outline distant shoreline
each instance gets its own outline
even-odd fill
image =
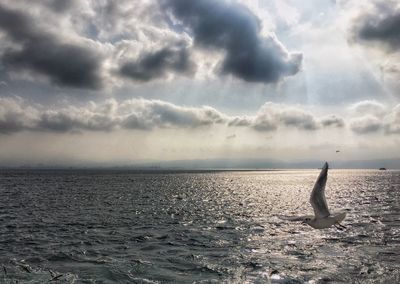
[[[316,169],[320,169],[325,161],[321,159],[309,160],[283,160],[258,158],[239,158],[235,159],[225,158],[219,158],[215,159],[174,160],[162,161],[155,160],[141,161],[129,161],[109,163],[83,161],[75,163],[64,161],[36,163],[25,162],[17,163],[8,163],[4,160],[0,165],[0,169],[19,169],[28,170],[32,169],[61,170],[109,170],[128,171],[163,172],[167,171],[190,172],[219,171],[266,171]],[[387,159],[383,158],[381,159],[351,160],[327,160],[331,169],[365,169],[378,170],[383,168],[388,169],[400,169],[400,158]]]
[[[25,171],[40,172],[53,171],[57,172],[61,171],[68,172],[72,172],[76,171],[83,172],[120,172],[143,173],[155,174],[160,173],[206,173],[229,172],[270,172],[293,171],[300,171],[317,170],[320,168],[285,168],[275,169],[249,168],[245,169],[231,168],[194,168],[190,169],[180,168],[159,168],[155,169],[147,168],[136,168],[110,167],[106,167],[102,168],[98,167],[0,167],[0,171],[11,171],[20,172]],[[382,171],[377,168],[331,168],[331,170],[355,170]],[[400,169],[387,169],[387,171],[395,171]]]

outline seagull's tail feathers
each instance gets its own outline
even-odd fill
[[[335,214],[334,217],[337,222],[340,222],[344,220],[346,216],[346,212],[342,212],[342,213]]]
[[[305,219],[310,218],[310,219],[314,217],[314,216],[309,215],[307,216],[287,216],[281,215],[277,215],[275,216],[282,220],[291,221],[299,221],[303,222]]]

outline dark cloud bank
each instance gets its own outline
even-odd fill
[[[293,75],[300,71],[302,58],[301,54],[289,53],[274,36],[265,37],[260,34],[261,30],[260,20],[245,5],[223,0],[219,1],[203,0],[190,1],[176,0],[160,0],[159,8],[172,29],[179,35],[184,30],[194,41],[194,45],[190,45],[187,38],[171,42],[154,39],[156,48],[152,50],[142,50],[138,58],[127,60],[118,67],[119,72],[111,74],[130,78],[141,83],[165,77],[170,73],[185,75],[193,75],[197,69],[191,55],[192,48],[200,48],[205,51],[215,49],[223,52],[224,57],[219,68],[222,74],[229,74],[249,82],[275,83],[287,76]],[[50,23],[46,18],[40,19],[23,10],[8,3],[0,3],[0,31],[4,33],[7,44],[3,45],[0,56],[1,64],[7,72],[29,72],[47,77],[51,83],[59,86],[89,89],[100,89],[104,84],[102,75],[104,58],[98,48],[89,45],[84,36],[80,38],[71,34],[76,43],[63,34],[67,31],[48,28]],[[72,2],[45,0],[49,7],[46,11],[56,13],[76,13],[69,8]]]
[[[225,55],[221,68],[222,73],[231,74],[246,81],[253,82],[274,83],[286,76],[294,75],[300,70],[302,58],[300,54],[289,54],[279,42],[273,37],[264,38],[260,36],[261,27],[259,19],[245,6],[225,1],[199,0],[195,1],[175,0],[162,0],[161,5],[162,9],[178,20],[194,39],[196,45],[206,49],[211,48],[224,51]],[[174,71],[185,72],[190,69],[187,64],[186,54],[181,49],[178,60],[167,60],[173,58],[172,54],[164,52],[167,50],[162,50],[155,54],[149,54],[134,64],[129,63],[122,67],[122,73],[137,79],[147,80],[157,75],[162,74],[164,69],[173,69]]]
[[[17,71],[26,70],[47,76],[54,83],[61,86],[95,89],[100,88],[101,84],[101,79],[99,74],[101,63],[97,53],[86,47],[63,42],[60,38],[48,31],[39,28],[30,16],[19,11],[10,9],[0,4],[0,29],[5,32],[8,38],[19,47],[13,48],[8,48],[1,56],[1,63],[9,70]]]
[[[387,47],[392,51],[398,51],[400,48],[400,6],[398,2],[394,1],[378,1],[372,9],[360,14],[355,20],[353,30],[353,35],[356,40],[366,42],[374,42],[379,43]]]
[[[236,77],[249,82],[276,83],[284,77],[296,74],[301,69],[302,54],[290,54],[284,48],[274,37],[263,38],[260,34],[261,27],[259,19],[245,6],[225,1],[198,0],[194,1],[172,0],[161,0],[161,9],[165,12],[170,23],[176,19],[180,21],[180,28],[171,24],[175,30],[186,30],[194,39],[195,47],[206,49],[215,49],[223,51],[225,54],[220,71],[224,74],[230,74]],[[172,46],[162,48],[154,52],[143,53],[136,61],[129,61],[123,64],[120,70],[121,74],[138,81],[148,81],[165,76],[169,71],[181,74],[193,74],[196,65],[190,60],[190,49],[185,46],[176,47]]]
[[[164,0],[161,4],[165,9],[173,14],[173,16],[180,20],[184,26],[188,28],[193,35],[196,44],[206,48],[214,48],[223,50],[226,54],[222,64],[222,72],[233,75],[244,80],[251,82],[262,82],[267,83],[276,82],[283,77],[296,74],[299,71],[301,63],[301,54],[289,54],[275,38],[262,38],[260,35],[260,23],[257,17],[249,10],[244,6],[223,1],[216,1],[206,0],[196,1],[174,0]]]

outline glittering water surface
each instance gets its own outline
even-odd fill
[[[334,228],[319,230],[294,222],[281,221],[276,215],[299,215],[313,213],[307,200],[319,170],[252,172],[152,173],[139,173],[124,171],[2,171],[0,173],[0,261],[2,265],[0,283],[44,283],[50,280],[60,283],[236,283],[338,283],[400,283],[400,171],[330,170],[326,194],[331,211],[343,209],[348,211],[344,224],[348,229],[341,231]]]

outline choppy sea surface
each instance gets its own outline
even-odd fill
[[[282,221],[276,215],[296,215],[313,214],[308,199],[319,170],[254,171],[188,172],[155,172],[68,170],[0,170],[0,283],[112,283],[400,283],[400,171],[350,170],[333,170],[329,172],[326,194],[331,211],[347,210],[347,216],[343,223],[348,228],[341,231],[335,228],[317,230],[297,222]]]

